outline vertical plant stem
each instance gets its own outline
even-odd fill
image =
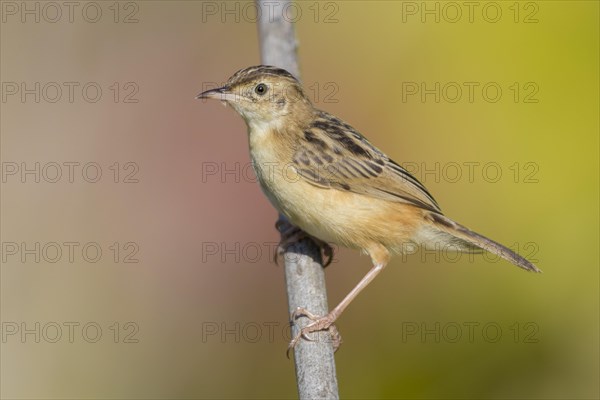
[[[290,314],[298,307],[303,307],[318,315],[328,314],[326,287],[320,249],[311,239],[305,238],[289,246],[284,254],[285,270],[285,278],[288,300],[288,310]],[[300,340],[294,349],[294,358],[298,392],[301,399],[339,399],[333,346],[328,333],[324,332],[318,336],[320,340],[312,341]],[[297,43],[293,24],[284,17],[292,2],[285,0],[255,0],[260,12],[258,27],[262,63],[280,67],[287,70],[299,79],[299,71],[296,51]],[[305,318],[299,318],[292,326],[291,334],[293,338],[310,321]],[[280,214],[278,224],[280,232],[284,232],[291,224]]]

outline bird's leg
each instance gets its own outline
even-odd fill
[[[321,250],[323,262],[323,267],[327,267],[333,260],[333,249],[329,244],[307,233],[283,219],[279,219],[275,224],[276,228],[281,234],[281,239],[274,255],[274,261],[277,265],[280,257],[282,257],[289,246],[305,238],[308,238],[314,241]]]
[[[303,328],[302,328],[298,334],[293,338],[288,347],[288,352],[295,347],[301,338],[309,340],[308,334],[323,330],[329,330],[331,334],[335,351],[341,343],[340,335],[333,324],[341,314],[352,301],[381,271],[384,267],[386,263],[377,263],[371,269],[351,291],[331,312],[324,316],[318,317],[302,307],[298,307],[291,315],[291,320],[294,321],[300,317],[305,316],[314,321]]]

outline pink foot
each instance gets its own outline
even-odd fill
[[[299,307],[291,314],[291,323],[295,323],[297,319],[304,316],[312,320],[313,322],[301,329],[299,333],[291,340],[286,353],[289,359],[289,353],[299,342],[301,338],[310,341],[314,341],[308,335],[315,332],[322,331],[328,331],[334,348],[334,352],[338,350],[342,342],[341,337],[337,328],[334,323],[337,318],[338,317],[330,313],[322,317],[316,316],[304,308]]]

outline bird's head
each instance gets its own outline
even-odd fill
[[[290,116],[302,117],[313,110],[312,104],[304,93],[298,80],[286,70],[271,66],[260,65],[242,69],[229,78],[225,85],[219,88],[208,90],[199,94],[196,98],[203,99],[217,99],[233,107],[244,119],[251,130],[255,128],[274,127],[289,121]]]

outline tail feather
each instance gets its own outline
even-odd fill
[[[533,264],[507,247],[469,229],[438,213],[429,213],[428,217],[438,229],[451,235],[469,244],[477,247],[499,256],[519,267],[532,272],[542,272]]]

